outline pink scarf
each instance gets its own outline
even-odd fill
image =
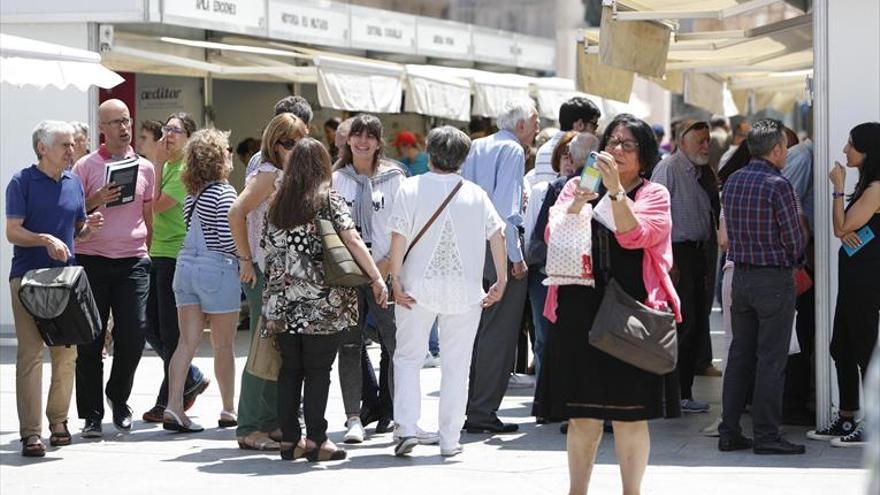
[[[623,234],[615,234],[618,243],[625,249],[643,249],[643,280],[647,292],[646,305],[656,309],[672,308],[677,322],[681,322],[680,301],[669,274],[673,261],[671,237],[672,227],[669,191],[663,186],[646,180],[636,194],[633,210],[639,225],[630,231]],[[550,321],[555,323],[558,304],[558,286],[549,286],[543,315]],[[570,180],[564,187],[552,208],[567,207],[574,197],[575,183]],[[549,241],[550,225],[548,224],[545,234],[545,241]]]

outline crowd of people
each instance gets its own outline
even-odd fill
[[[657,140],[662,131],[629,114],[613,115],[600,130],[601,112],[589,98],[574,97],[560,106],[559,129],[541,129],[532,99],[508,100],[493,130],[477,119],[469,135],[451,126],[436,127],[425,138],[404,130],[390,140],[401,160],[389,159],[382,121],[369,113],[324,122],[327,145],[309,136],[313,112],[306,99],[294,95],[278,101],[260,139],[230,147],[228,132],[198,126],[185,112],[141,124],[135,153],[133,121],[123,101],[107,100],[98,109],[101,146],[89,153],[87,125],[42,121],[32,132],[37,163],[16,173],[6,189],[7,237],[15,247],[10,280],[17,339],[16,390],[23,456],[42,456],[41,339],[33,319],[19,302],[18,288],[27,270],[76,264],[85,268],[101,318],[101,335],[93,342],[75,347],[51,347],[52,378],[46,410],[52,446],[69,445],[68,412],[74,382],[83,438],[101,437],[105,396],[116,429],[130,430],[134,413],[127,403],[146,341],[162,360],[165,374],[154,404],[141,418],[182,434],[204,430],[185,414],[212,380],[191,362],[208,324],[220,399],[217,427],[233,428],[240,448],[280,452],[282,459],[342,460],[347,452],[328,438],[326,410],[333,362],[337,363],[345,414],[344,443],[362,443],[372,422],[375,434],[393,432],[395,456],[407,455],[420,445],[438,445],[443,457],[462,453],[461,433],[511,434],[519,427],[498,417],[526,326],[533,328],[534,413],[537,423],[561,422],[567,438],[571,493],[585,493],[603,430],[614,434],[624,493],[638,493],[651,451],[648,420],[711,410],[694,392],[695,374],[721,375],[712,365],[709,320],[717,284],[724,310],[726,342],[721,418],[707,429],[723,452],[750,448],[757,454],[799,454],[806,449],[781,437],[779,424],[809,409],[809,358],[789,357],[793,331],[803,355],[812,352],[812,148],[774,119],[737,123],[732,134],[725,120],[680,119],[668,144]],[[808,435],[840,446],[861,445],[866,431],[858,421],[859,386],[878,336],[880,244],[864,232],[880,232],[880,123],[855,126],[845,147],[846,166],[858,170],[858,186],[845,198],[846,168],[836,163],[832,171],[834,233],[843,243],[838,259],[840,279],[832,347],[840,389],[840,416]],[[673,372],[660,374],[607,353],[590,343],[603,302],[616,290],[676,322],[677,361]],[[589,238],[581,279],[567,284],[546,269],[559,254],[548,247],[571,233]],[[441,368],[438,432],[422,430],[420,372],[427,359]],[[234,342],[243,292],[250,315],[250,348],[236,404]],[[134,197],[119,204],[120,186],[104,181],[107,164],[129,157],[139,162]],[[360,270],[360,284],[331,282],[327,266],[343,248]],[[248,164],[242,192],[229,185],[233,150]],[[112,319],[113,360],[105,385],[103,350]],[[368,333],[381,347],[378,378],[365,348]],[[588,161],[602,180],[594,191],[580,183]],[[754,439],[744,435],[739,419],[748,404],[754,423]]]

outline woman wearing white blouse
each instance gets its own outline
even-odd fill
[[[461,452],[459,441],[467,400],[467,383],[473,346],[483,308],[490,306],[501,298],[506,284],[506,252],[503,233],[504,224],[486,193],[478,186],[461,178],[457,173],[470,148],[470,138],[450,125],[432,130],[428,135],[426,150],[430,156],[429,173],[407,179],[400,185],[388,223],[391,231],[390,271],[396,305],[397,345],[394,355],[394,408],[399,440],[395,448],[395,455],[405,455],[420,443],[418,424],[421,400],[419,376],[432,325],[437,318],[444,355],[441,365],[442,378],[440,391],[439,428],[441,455],[450,456]],[[499,278],[486,294],[482,284],[483,268],[487,239]],[[413,240],[460,182],[462,186],[415,244]]]

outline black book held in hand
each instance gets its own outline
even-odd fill
[[[137,182],[139,166],[139,161],[138,157],[133,157],[122,160],[106,164],[105,184],[112,182],[117,186],[121,187],[119,196],[117,200],[106,204],[106,207],[112,207],[129,203],[133,201],[135,196],[135,187]]]

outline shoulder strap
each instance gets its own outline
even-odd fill
[[[440,205],[434,213],[418,233],[410,244],[404,256],[405,260],[409,253],[430,227],[437,219],[458,192],[462,186],[464,181],[462,180],[457,184]]]
[[[202,194],[215,185],[219,184],[219,182],[212,182],[212,183],[203,188],[198,194],[193,202],[192,207],[188,213],[186,220],[186,224],[190,224],[193,213],[196,210],[198,202]]]

